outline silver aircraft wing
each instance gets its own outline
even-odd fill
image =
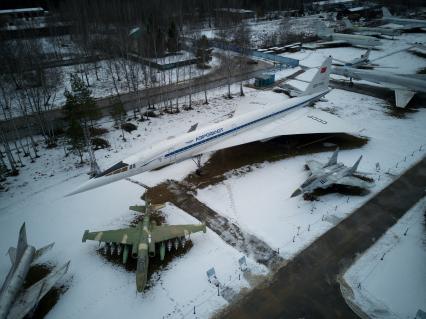
[[[48,275],[27,289],[22,292],[17,298],[10,310],[7,317],[9,319],[19,319],[23,318],[36,307],[39,302],[49,291],[58,280],[63,277],[68,270],[70,262],[68,262],[61,267],[54,270]]]
[[[358,178],[351,176],[346,176],[339,179],[334,182],[335,184],[353,187],[364,188],[370,188],[374,186],[374,183],[369,183]]]
[[[306,107],[293,112],[286,116],[260,126],[255,127],[212,145],[209,147],[200,151],[200,153],[206,153],[253,142],[267,140],[275,137],[287,135],[309,134],[322,133],[344,133],[357,134],[358,130],[350,124],[329,113]]]

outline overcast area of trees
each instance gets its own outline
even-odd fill
[[[199,29],[203,26],[202,21],[208,24],[216,23],[221,26],[241,25],[232,32],[226,29],[218,35],[224,43],[232,42],[245,49],[250,46],[249,30],[244,22],[230,15],[220,15],[213,11],[212,1],[202,1],[194,16],[195,2],[178,2],[106,1],[77,1],[61,2],[47,18],[47,26],[51,28],[50,52],[45,52],[42,41],[38,37],[26,36],[16,39],[1,39],[0,54],[0,108],[2,116],[10,124],[7,131],[0,125],[0,181],[6,175],[18,175],[20,167],[36,160],[40,147],[63,147],[65,156],[71,153],[77,154],[81,164],[84,160],[83,153],[88,152],[94,175],[98,171],[93,155],[93,149],[109,147],[109,142],[100,136],[107,132],[96,124],[101,115],[90,88],[94,81],[98,80],[99,59],[106,61],[106,66],[113,83],[110,115],[116,128],[121,129],[123,140],[126,133],[135,129],[131,123],[126,123],[127,116],[120,98],[119,83],[126,83],[129,92],[137,92],[143,84],[147,89],[156,81],[160,87],[171,83],[172,78],[186,77],[191,81],[192,68],[199,67],[202,76],[210,55],[205,53],[209,47],[208,39],[200,35]],[[199,58],[197,65],[158,72],[148,65],[134,62],[129,56],[149,58],[159,58],[189,45]],[[62,74],[59,68],[48,67],[51,60],[62,60],[64,39],[70,35],[55,34],[55,25],[70,25],[70,34],[79,58],[95,57],[91,63],[76,64],[72,74]],[[58,94],[65,95],[64,115],[65,127],[59,131],[50,120],[49,113]],[[230,87],[233,70],[245,60],[224,53],[221,61],[228,78],[228,95],[231,99]],[[192,108],[191,90],[189,96],[181,101],[165,101],[156,107],[168,112],[179,112],[181,107]],[[16,109],[29,130],[41,133],[45,143],[41,144],[31,135],[21,136],[15,124]],[[64,82],[69,82],[71,89],[58,93]],[[129,31],[138,26],[141,30],[130,37]],[[147,114],[135,114],[135,119],[144,120]],[[88,76],[92,69],[96,72],[96,80]],[[209,103],[206,88],[204,103]],[[240,94],[244,94],[242,83]]]
[[[127,88],[125,93],[138,91],[142,88],[172,86],[172,79],[186,78],[191,84],[193,68],[198,68],[201,79],[200,83],[205,83],[204,71],[207,67],[209,43],[206,37],[201,37],[201,28],[217,28],[216,36],[225,49],[221,54],[221,70],[228,80],[227,98],[232,98],[230,89],[232,77],[236,69],[242,69],[246,61],[245,57],[252,46],[250,30],[242,15],[232,13],[229,8],[253,9],[257,18],[275,18],[269,12],[287,10],[303,11],[302,1],[292,0],[269,0],[265,1],[245,0],[161,0],[151,1],[129,0],[74,0],[70,1],[48,1],[44,8],[50,10],[45,22],[50,34],[50,52],[46,52],[40,39],[26,34],[15,40],[0,38],[0,110],[2,118],[8,120],[8,132],[0,124],[0,182],[6,174],[16,175],[27,157],[31,163],[37,159],[40,147],[63,147],[66,157],[71,152],[76,153],[82,164],[84,160],[83,153],[87,151],[92,165],[92,173],[96,174],[97,169],[92,150],[109,146],[109,142],[101,136],[106,132],[96,124],[101,115],[90,88],[94,81],[99,81],[98,74],[101,59],[112,82],[111,95],[111,116],[117,128],[122,130],[122,138],[135,128],[126,122],[127,117],[120,96],[123,92],[118,86]],[[198,57],[197,64],[175,69],[159,71],[146,64],[139,63],[141,57],[157,59],[181,49],[192,50]],[[63,74],[59,68],[49,67],[49,63],[63,60],[65,37],[70,37],[73,43],[74,57],[88,63],[76,63],[72,74]],[[263,39],[264,45],[277,45],[299,40],[287,32],[286,20],[281,20],[279,30]],[[65,101],[63,111],[66,125],[59,131],[50,120],[49,114],[59,94],[63,96]],[[192,93],[190,89],[188,97],[173,100],[165,100],[155,107],[168,112],[179,112],[181,107],[192,108]],[[43,138],[43,146],[31,134],[22,136],[15,123],[16,112],[21,116],[20,125],[24,124],[28,132],[38,132]],[[231,54],[227,48],[233,44],[241,49],[239,55]],[[134,112],[134,118],[142,121],[146,119],[147,112]],[[69,26],[69,35],[64,35],[58,26]],[[71,89],[58,93],[58,89],[63,87],[66,82]],[[243,83],[240,82],[240,94],[244,96]],[[208,103],[206,84],[204,103]],[[148,95],[148,110],[155,106],[150,104]],[[96,73],[94,78],[90,76],[91,72]],[[388,0],[389,4],[396,3]]]

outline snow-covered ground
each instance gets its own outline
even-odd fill
[[[0,193],[0,251],[6,252],[10,246],[16,246],[18,231],[22,222],[26,222],[29,243],[39,247],[55,240],[55,248],[45,258],[60,265],[70,258],[71,266],[67,279],[71,286],[48,315],[49,318],[86,318],[101,314],[105,317],[123,316],[123,308],[130,317],[142,313],[149,318],[183,318],[192,314],[195,305],[197,318],[209,318],[214,311],[227,304],[227,299],[249,284],[239,269],[238,260],[243,254],[226,244],[214,233],[208,230],[207,234],[196,234],[192,237],[194,245],[188,253],[174,261],[153,278],[160,278],[147,293],[136,294],[135,275],[107,262],[95,252],[98,245],[92,242],[81,243],[81,238],[85,229],[100,230],[127,227],[135,215],[128,210],[129,205],[144,203],[139,199],[145,189],[127,181],[121,181],[105,188],[81,196],[63,197],[66,193],[87,179],[88,166],[79,167],[74,164],[79,160],[74,154],[66,158],[61,147],[50,150],[42,150],[36,163],[21,168],[19,177],[10,178],[9,191]],[[152,119],[148,122],[139,123],[138,130],[127,136],[127,143],[120,138],[121,131],[112,129],[112,121],[104,122],[103,126],[112,130],[105,136],[112,144],[111,150],[98,150],[96,156],[101,167],[106,168],[122,158],[173,135],[185,132],[197,121],[201,126],[227,117],[241,101],[247,102],[256,97],[256,91],[247,89],[247,98],[222,99],[223,89],[209,91],[209,105],[202,105],[203,93],[198,96],[200,103],[194,110]],[[135,177],[150,185],[155,185],[167,179],[180,180],[197,168],[191,159],[159,170],[145,173]],[[168,223],[173,224],[199,223],[193,218],[170,204],[163,209]],[[225,296],[217,296],[217,288],[207,282],[206,270],[214,266]],[[266,274],[267,270],[247,257],[248,266],[253,275]],[[4,278],[10,266],[8,258],[1,258],[0,263],[0,278]],[[278,95],[273,95],[271,101],[283,98]],[[239,92],[239,85],[234,85],[233,92]]]
[[[48,318],[87,318],[95,316],[111,317],[144,315],[148,318],[181,318],[190,317],[207,318],[227,303],[225,298],[217,295],[217,290],[207,282],[206,270],[213,266],[221,282],[236,291],[249,285],[242,275],[238,281],[238,259],[242,254],[226,244],[211,231],[193,236],[194,246],[187,254],[176,259],[160,272],[160,279],[144,294],[135,294],[135,275],[107,262],[95,252],[97,244],[89,242],[81,244],[81,237],[85,229],[98,230],[126,227],[135,216],[127,210],[129,205],[141,204],[142,187],[126,181],[120,181],[89,192],[70,197],[62,197],[87,179],[87,167],[74,166],[78,158],[72,154],[65,158],[61,147],[50,150],[43,150],[37,162],[22,168],[19,176],[10,178],[9,191],[0,193],[0,252],[6,252],[9,247],[16,245],[18,230],[23,221],[27,221],[28,241],[38,247],[53,241],[57,243],[48,256],[55,262],[62,263],[71,258],[70,287],[49,314]],[[365,155],[358,169],[371,172],[376,184],[370,195],[363,197],[350,197],[331,193],[314,202],[306,202],[301,197],[289,198],[291,194],[308,176],[303,167],[306,159],[326,161],[336,146],[330,145],[330,152],[284,159],[273,163],[266,162],[228,173],[224,182],[198,191],[197,198],[221,214],[230,218],[244,230],[261,238],[285,258],[290,258],[392,181],[399,174],[426,154],[426,109],[422,108],[399,119],[387,114],[387,103],[379,99],[351,92],[333,90],[316,107],[330,110],[345,121],[362,129],[362,134],[370,139],[361,149],[340,151],[339,160],[348,165],[353,164],[360,154]],[[245,88],[246,97],[235,96],[232,100],[224,99],[225,88],[209,91],[209,105],[198,104],[194,110],[152,119],[148,122],[138,123],[138,129],[123,142],[119,136],[121,132],[113,129],[111,121],[101,124],[111,130],[105,137],[111,142],[111,149],[95,151],[101,168],[106,168],[124,158],[170,136],[186,132],[195,122],[201,126],[225,118],[237,108],[250,104],[270,104],[287,99],[283,94]],[[191,159],[156,171],[143,173],[133,178],[152,186],[169,179],[181,180],[196,168]],[[169,223],[187,223],[196,222],[191,216],[168,204],[163,210]],[[10,266],[8,257],[0,259],[0,278],[4,278]],[[248,259],[249,267],[255,274],[266,274],[266,269]],[[203,101],[203,93],[192,98]],[[239,85],[234,85],[233,92],[239,92]],[[376,162],[381,167],[376,172]],[[192,314],[195,305],[196,315]]]
[[[347,296],[372,318],[414,318],[418,310],[426,311],[426,227],[425,223],[426,201],[426,196],[413,207],[368,250],[351,266],[343,277],[353,290],[353,296]]]
[[[267,242],[272,247],[280,250],[280,254],[285,258],[291,257],[362,204],[375,193],[390,183],[394,178],[386,172],[398,175],[412,163],[424,156],[426,152],[425,140],[426,132],[426,110],[423,109],[405,119],[392,118],[384,112],[384,104],[381,100],[363,95],[334,89],[325,98],[329,101],[316,103],[318,108],[329,108],[342,119],[362,129],[362,135],[369,138],[369,141],[363,148],[339,152],[339,161],[351,166],[362,153],[363,157],[359,167],[359,171],[370,172],[377,183],[368,197],[350,197],[337,194],[331,194],[321,197],[319,201],[311,202],[304,201],[302,197],[290,198],[291,193],[299,187],[308,176],[304,168],[305,161],[311,159],[326,162],[335,146],[330,147],[330,153],[300,156],[271,163],[266,162],[252,167],[243,174],[236,171],[222,183],[198,191],[197,198],[213,209],[235,221],[245,230],[256,235]],[[380,165],[380,171],[376,172],[376,163]],[[258,187],[260,182],[268,187]]]

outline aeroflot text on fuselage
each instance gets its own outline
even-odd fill
[[[209,137],[213,135],[219,134],[219,133],[223,132],[223,128],[219,128],[219,129],[209,132],[206,133],[197,137],[196,136],[196,140],[197,142],[205,138]]]

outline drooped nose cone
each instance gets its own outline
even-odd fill
[[[292,197],[290,198],[295,197],[301,194],[302,192],[303,191],[299,188],[295,190],[291,196]]]
[[[124,178],[124,177],[121,173],[125,173],[128,169],[128,164],[121,161],[87,181],[69,193],[64,196],[70,196],[90,190],[98,187],[103,186]]]

